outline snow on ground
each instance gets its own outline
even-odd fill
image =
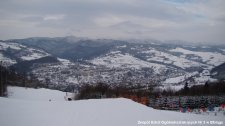
[[[185,75],[183,75],[181,76],[175,77],[166,79],[163,83],[167,84],[172,83],[176,83],[183,82],[185,79],[186,78]]]
[[[74,64],[69,60],[60,58],[57,58],[57,60],[59,60],[62,64],[66,66]]]
[[[194,73],[190,73],[180,76],[166,79],[163,83],[164,84],[178,83],[181,82],[185,81],[186,79],[192,76],[194,76],[198,74],[198,72],[192,72]]]
[[[128,45],[124,45],[120,46],[117,46],[117,48],[126,48],[127,46]]]
[[[209,76],[200,76],[198,77],[193,77],[197,85],[200,84],[206,84],[204,83],[208,81],[211,82],[215,82],[219,80],[212,78]]]
[[[139,69],[144,67],[153,68],[153,69],[156,73],[160,73],[161,69],[162,70],[167,68],[163,65],[158,64],[154,63],[147,62],[140,59],[134,57],[129,54],[122,54],[119,52],[111,52],[105,56],[96,58],[90,61],[92,63],[96,65],[103,65],[107,67],[113,68],[114,67],[126,67]]]
[[[18,87],[10,86],[7,88],[8,92],[8,98],[13,99],[29,100],[40,101],[50,101],[48,100],[55,101],[65,101],[64,97],[66,96],[67,93],[67,96],[71,96],[74,94],[70,93],[63,92],[56,90],[52,90],[43,88],[37,89],[30,88]]]
[[[203,115],[187,114],[176,112],[157,110],[151,108],[134,102],[130,100],[121,98],[117,99],[86,100],[67,102],[45,102],[13,100],[13,99],[0,98],[0,109],[1,113],[0,114],[1,118],[0,119],[1,125],[6,126],[61,126],[137,126],[140,122],[144,123],[144,121],[160,121],[162,126],[164,121],[183,121],[187,122],[198,121],[217,121],[224,124],[225,119],[224,117],[204,116]]]
[[[32,53],[32,54],[20,57],[22,58],[20,59],[27,60],[33,60],[38,59],[46,56],[44,56],[44,55],[36,53]]]
[[[17,43],[9,42],[0,42],[0,51],[3,50],[5,51],[6,50],[10,48],[11,49],[17,50],[21,51],[20,50],[24,52],[20,54],[23,54],[19,57],[17,57],[23,60],[32,60],[37,59],[51,55],[41,50],[28,47]]]
[[[163,85],[159,87],[160,89],[165,90],[172,90],[177,91],[183,88],[185,86],[183,85],[179,84],[181,85],[168,84],[167,85]]]
[[[174,52],[180,52],[186,55],[188,54],[192,54],[198,56],[200,56],[201,57],[203,62],[205,62],[210,65],[215,66],[217,66],[225,62],[225,55],[220,54],[222,53],[210,52],[202,52],[192,51],[185,49],[179,47],[178,49],[178,47],[169,51]]]
[[[181,90],[180,85],[176,85],[174,84],[178,84],[186,80],[191,77],[193,78],[197,85],[201,84],[205,84],[205,82],[210,81],[210,82],[214,82],[218,80],[216,79],[214,79],[209,76],[210,74],[208,70],[204,70],[204,71],[200,73],[196,71],[197,72],[188,73],[184,75],[178,76],[176,77],[168,78],[163,82],[161,83],[164,84],[164,87],[175,87],[173,88],[178,89],[180,88]],[[182,87],[183,89],[183,84]]]
[[[162,83],[163,85],[159,87],[162,89],[171,89],[177,91],[183,88],[185,86],[181,84],[178,84],[183,82],[190,77],[195,76],[199,74],[198,72],[191,72],[193,73],[188,73],[184,75],[179,76],[170,78],[168,78],[164,81]],[[204,84],[207,80],[203,83]]]
[[[11,59],[4,56],[0,53],[0,60],[2,61],[2,65],[4,66],[8,66],[18,63],[16,61]]]
[[[29,53],[21,57],[21,59],[26,60],[33,60],[48,56],[51,55],[41,50],[37,50],[32,48],[28,48],[29,52]]]
[[[20,49],[27,47],[16,43],[9,42],[5,43],[4,42],[0,42],[0,50],[7,50],[5,49],[10,48],[16,50],[22,50]]]
[[[0,52],[3,51],[7,50],[9,48],[17,50],[18,50],[22,49],[19,47],[22,47],[22,45],[20,46],[19,44],[13,43],[6,43],[0,42]],[[1,52],[0,54],[0,60],[2,61],[2,65],[7,67],[8,66],[12,65],[18,62],[16,62],[16,61],[4,56]]]
[[[66,81],[70,83],[73,83],[78,84],[78,81],[76,77],[68,77],[68,79]]]
[[[195,67],[204,66],[203,64],[188,60],[182,57],[175,56],[171,54],[162,52],[160,51],[158,51],[154,49],[151,49],[149,50],[141,52],[144,53],[154,55],[147,59],[150,61],[156,61],[169,64],[172,64],[181,68],[186,69],[184,68]]]
[[[57,91],[45,89],[24,89],[17,87],[9,87],[9,90],[15,95],[12,95],[8,98],[0,98],[0,121],[2,126],[68,126],[130,126],[145,125],[142,123],[147,123],[151,121],[157,121],[160,123],[156,126],[164,125],[169,122],[175,121],[176,122],[183,121],[186,123],[194,123],[194,121],[212,121],[225,124],[225,118],[222,116],[209,116],[168,111],[152,109],[152,108],[145,106],[127,99],[122,98],[108,99],[95,99],[90,100],[70,101],[64,101],[60,98],[66,93],[64,93]],[[45,101],[48,99],[53,97],[60,99],[57,101]],[[38,98],[40,100],[33,100]]]

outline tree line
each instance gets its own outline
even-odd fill
[[[25,72],[21,74],[22,73],[18,73],[12,68],[5,67],[0,64],[0,96],[7,96],[7,86],[9,85],[13,86],[28,87],[36,88],[41,87],[45,87],[45,85],[41,83],[37,80],[38,79],[33,76],[35,75],[29,74],[29,77]]]
[[[105,83],[103,83],[99,82],[101,83],[91,84],[83,84],[83,86],[79,89],[79,93],[77,94],[76,94],[75,98],[76,100],[83,99],[101,98],[109,98],[120,97],[130,95],[134,95],[138,97],[146,96],[151,94],[151,89],[146,89],[142,86],[138,85],[129,86],[121,85],[109,85]]]
[[[190,96],[207,95],[221,95],[225,94],[225,81],[223,80],[216,82],[205,82],[205,84],[203,85],[194,85],[190,87],[189,86],[188,82],[186,82],[183,88],[177,91],[173,90],[172,88],[167,90],[163,90],[162,94],[164,95],[179,96],[177,95],[182,96]]]
[[[218,82],[207,82],[203,85],[196,85],[189,87],[188,82],[186,82],[183,88],[177,91],[172,89],[172,88],[161,90],[154,90],[158,87],[157,86],[153,86],[149,88],[150,87],[142,86],[138,85],[126,86],[122,84],[114,86],[106,84],[106,83],[89,84],[85,84],[79,89],[79,93],[75,96],[76,98],[74,99],[82,99],[101,98],[108,98],[124,96],[129,95],[134,95],[138,97],[144,97],[142,96],[152,97],[156,97],[160,95],[165,96],[195,96],[214,95],[224,95],[225,93],[225,81],[220,81]]]

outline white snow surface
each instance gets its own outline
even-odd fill
[[[153,60],[151,61],[156,61],[169,64],[172,64],[181,68],[186,69],[184,68],[195,67],[204,66],[203,64],[195,62],[196,61],[191,61],[186,59],[182,57],[180,57],[167,53],[162,52],[154,49],[151,49],[149,50],[141,52],[144,53],[154,55],[147,59],[150,61]]]
[[[208,81],[211,82],[219,81],[216,79],[214,79],[209,76],[210,74],[211,73],[207,70],[205,70],[201,73],[200,73],[196,71],[197,72],[188,73],[184,75],[179,76],[170,78],[168,78],[163,82],[161,82],[165,85],[163,86],[171,86],[171,84],[174,84],[180,83],[186,80],[191,77],[194,79],[196,84],[206,84],[204,83]],[[180,87],[184,85],[179,86],[181,85],[179,85],[174,88],[179,89],[179,88],[181,89]],[[171,87],[176,86],[174,85]]]
[[[2,61],[2,65],[5,66],[9,66],[14,64],[17,63],[16,60],[13,60],[4,56],[4,55],[0,53],[0,60]]]
[[[208,65],[217,66],[225,62],[225,55],[221,54],[222,53],[210,52],[202,52],[192,51],[182,48],[178,47],[169,51],[174,52],[180,52],[186,55],[189,54],[191,54],[201,57],[203,62],[206,62]]]
[[[160,89],[164,90],[168,90],[169,89],[170,90],[171,89],[175,91],[177,91],[183,88],[185,86],[183,85],[178,85],[166,84],[168,85],[163,85],[159,87]]]
[[[206,84],[204,83],[208,81],[211,82],[215,82],[219,80],[212,78],[209,76],[201,76],[201,75],[198,77],[194,77],[195,82],[198,84]]]
[[[57,58],[63,65],[68,66],[66,65],[71,65],[74,64],[70,61],[66,59],[58,58]]]
[[[50,101],[48,100],[55,101],[65,101],[64,97],[66,96],[70,96],[74,95],[72,93],[68,93],[56,90],[47,89],[43,88],[36,89],[30,88],[18,87],[12,86],[8,86],[7,88],[8,94],[8,98],[13,99],[27,100],[38,101]]]
[[[178,83],[184,81],[186,77],[184,76],[186,75],[182,75],[182,76],[175,77],[166,79],[163,83],[167,84],[170,83]]]
[[[78,81],[76,77],[68,77],[68,79],[66,79],[66,81],[71,83],[78,84]]]
[[[112,68],[115,67],[120,67],[140,69],[144,67],[152,68],[156,73],[160,73],[161,71],[166,69],[167,68],[163,65],[158,64],[154,63],[147,62],[140,59],[136,58],[131,55],[126,53],[127,54],[121,54],[120,51],[115,51],[110,53],[105,56],[96,58],[90,61],[92,63],[96,65],[101,65]]]
[[[7,50],[5,49],[9,48],[17,50],[22,50],[20,49],[27,47],[16,43],[6,42],[8,43],[0,42],[0,50]]]
[[[22,55],[20,54],[22,56],[17,57],[23,60],[32,60],[37,59],[51,55],[47,53],[42,50],[36,49],[22,45],[17,43],[11,42],[0,42],[0,51],[3,50],[7,50],[8,48],[16,50],[20,50],[24,52]],[[1,59],[3,61],[7,62],[7,60]]]
[[[166,53],[153,49],[150,48],[150,49],[146,51],[142,51],[141,53],[150,54],[151,56],[146,60],[151,61],[155,61],[164,63],[168,64],[172,64],[179,67],[184,69],[186,68],[195,67],[204,66],[206,65],[193,61],[191,61],[187,59],[185,59],[185,56],[180,56],[180,57],[167,53]]]
[[[178,83],[183,81],[190,77],[195,75],[199,73],[196,71],[197,72],[189,73],[184,75],[171,78],[166,79],[163,83],[164,84]]]
[[[10,87],[11,91],[12,91],[17,95],[23,96],[23,98],[15,97],[4,98],[0,98],[0,121],[2,126],[137,126],[139,121],[160,121],[162,124],[156,126],[164,125],[163,122],[162,121],[203,121],[221,121],[224,125],[225,118],[221,116],[208,116],[176,112],[160,110],[156,110],[152,108],[148,107],[127,99],[122,98],[93,100],[67,101],[47,101],[44,98],[43,101],[36,100],[32,100],[28,97],[35,97],[34,99],[38,97],[42,98],[45,97],[49,99],[49,94],[56,95],[61,95],[61,93],[55,91],[44,89],[27,89],[22,92],[20,88],[16,87]],[[28,90],[30,96],[24,95]]]
[[[41,50],[37,50],[32,48],[28,48],[28,49],[30,53],[21,57],[21,59],[26,60],[33,60],[48,56],[51,55]]]
[[[116,48],[126,48],[128,46],[126,45],[121,45],[123,46],[119,46]]]

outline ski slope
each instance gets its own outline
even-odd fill
[[[0,98],[0,120],[1,126],[132,126],[143,125],[143,123],[147,123],[149,121],[160,121],[160,123],[156,126],[165,125],[166,121],[182,121],[186,122],[199,121],[216,121],[224,124],[225,118],[216,116],[207,116],[192,114],[188,114],[176,112],[157,110],[151,108],[132,101],[127,99],[122,98],[108,99],[91,100],[69,101],[65,101],[61,100],[57,101],[47,101],[45,100],[53,97],[50,95],[56,95],[55,98],[59,98],[65,94],[64,92],[59,92],[46,89],[24,89],[25,92],[21,92],[23,89],[16,88],[9,91],[13,91],[13,95],[8,98]],[[24,96],[23,98],[17,97],[15,95],[19,95]],[[34,95],[34,99],[29,99]],[[27,90],[29,92],[26,95]],[[46,99],[43,99],[44,96]]]
[[[65,101],[65,97],[71,97],[75,94],[71,93],[68,93],[56,90],[52,90],[43,88],[38,89],[28,88],[20,87],[10,86],[7,88],[8,92],[8,98],[13,99],[25,100],[34,101],[50,101],[48,100],[55,101]]]

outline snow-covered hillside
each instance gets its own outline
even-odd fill
[[[18,59],[23,61],[26,60],[32,60],[37,59],[51,55],[42,50],[33,48],[31,47],[27,47],[27,46],[16,43],[10,42],[0,42],[0,60],[3,61],[3,65],[5,66],[9,66],[16,63]]]
[[[207,81],[217,81],[210,77],[210,71],[213,67],[225,62],[225,55],[218,52],[208,51],[203,47],[197,47],[205,51],[199,52],[192,49],[186,49],[179,46],[175,48],[165,47],[164,45],[160,46],[148,45],[149,44],[143,45],[131,45],[133,46],[128,45],[118,46],[107,53],[100,56],[96,57],[89,61],[93,64],[99,67],[103,66],[108,68],[115,69],[113,68],[120,69],[138,69],[144,73],[147,73],[141,68],[149,68],[153,70],[151,75],[158,74],[164,77],[165,79],[160,80],[165,87],[172,86],[176,86],[177,90],[183,87],[182,83],[186,81],[193,80],[190,85],[195,84],[203,84]]]
[[[183,86],[183,82],[190,82],[189,86],[196,84],[204,84],[208,81],[214,81],[221,78],[212,75],[211,70],[217,66],[225,62],[225,54],[223,46],[213,46],[203,45],[205,46],[193,45],[189,46],[185,45],[160,43],[159,41],[150,40],[142,41],[137,41],[129,40],[123,41],[102,39],[96,40],[88,39],[88,41],[81,41],[71,42],[69,38],[45,38],[29,38],[31,39],[0,41],[0,59],[3,63],[4,66],[9,66],[13,64],[22,70],[24,70],[28,73],[32,73],[37,79],[44,83],[48,82],[49,87],[64,90],[69,86],[74,86],[77,88],[84,83],[88,83],[91,84],[99,82],[110,84],[144,84],[151,82],[156,82],[160,85],[176,86],[180,88]],[[30,66],[29,70],[27,69],[23,69],[24,62],[19,62],[29,60],[38,59],[49,55],[54,58],[57,58],[58,62],[45,63],[46,59],[35,62],[31,61],[29,62]],[[208,74],[204,74],[206,70]]]
[[[44,98],[43,101],[36,100],[30,100],[25,94],[24,98],[8,97],[10,98],[0,98],[0,121],[2,126],[55,126],[126,126],[149,125],[154,122],[158,126],[167,124],[168,125],[172,125],[166,123],[178,123],[182,121],[185,123],[198,123],[194,125],[198,125],[205,122],[211,121],[210,125],[223,125],[225,122],[225,118],[220,116],[208,116],[192,114],[188,114],[177,112],[166,111],[160,110],[156,110],[127,99],[121,98],[109,99],[91,100],[69,101],[46,101]],[[18,87],[14,89],[9,89],[16,94],[22,96],[25,92],[29,91],[29,95],[37,97],[46,97],[46,99],[53,98],[48,94],[57,95],[61,95],[61,93],[49,90],[37,89],[26,89],[22,93]],[[37,92],[41,93],[41,95],[37,96]]]
[[[182,48],[178,47],[180,48],[176,48],[169,51],[174,52],[179,52],[184,54],[185,56],[189,54],[190,55],[195,55],[197,58],[197,56],[200,57],[203,62],[209,65],[213,66],[217,66],[225,62],[225,55],[220,54],[222,53],[212,52],[204,52],[196,51],[192,51]]]
[[[193,76],[197,74],[198,74],[198,72],[195,72],[185,75],[180,76],[172,78],[170,78],[166,79],[163,83],[165,84],[169,84],[173,83],[177,82],[175,83],[180,82],[186,81],[184,80],[187,78]]]
[[[160,71],[164,70],[167,68],[163,65],[162,65],[154,63],[147,62],[132,56],[132,55],[125,53],[127,54],[121,54],[120,50],[115,52],[111,52],[107,54],[106,55],[106,56],[95,58],[90,62],[96,65],[103,65],[107,67],[114,68],[112,67],[120,68],[124,67],[125,68],[132,68],[139,69],[145,67],[152,68],[156,73],[160,73]]]
[[[167,53],[153,49],[149,49],[151,50],[141,52],[149,55],[151,56],[148,56],[147,60],[150,61],[155,61],[167,64],[171,64],[184,69],[187,68],[194,67],[198,67],[203,66],[205,65],[194,61],[191,61],[187,59],[184,58],[186,57],[179,56],[181,57],[177,56]]]
[[[0,53],[0,58],[2,62],[3,60],[2,65],[5,66],[9,66],[14,64],[17,63],[16,60],[11,59],[7,57]]]

